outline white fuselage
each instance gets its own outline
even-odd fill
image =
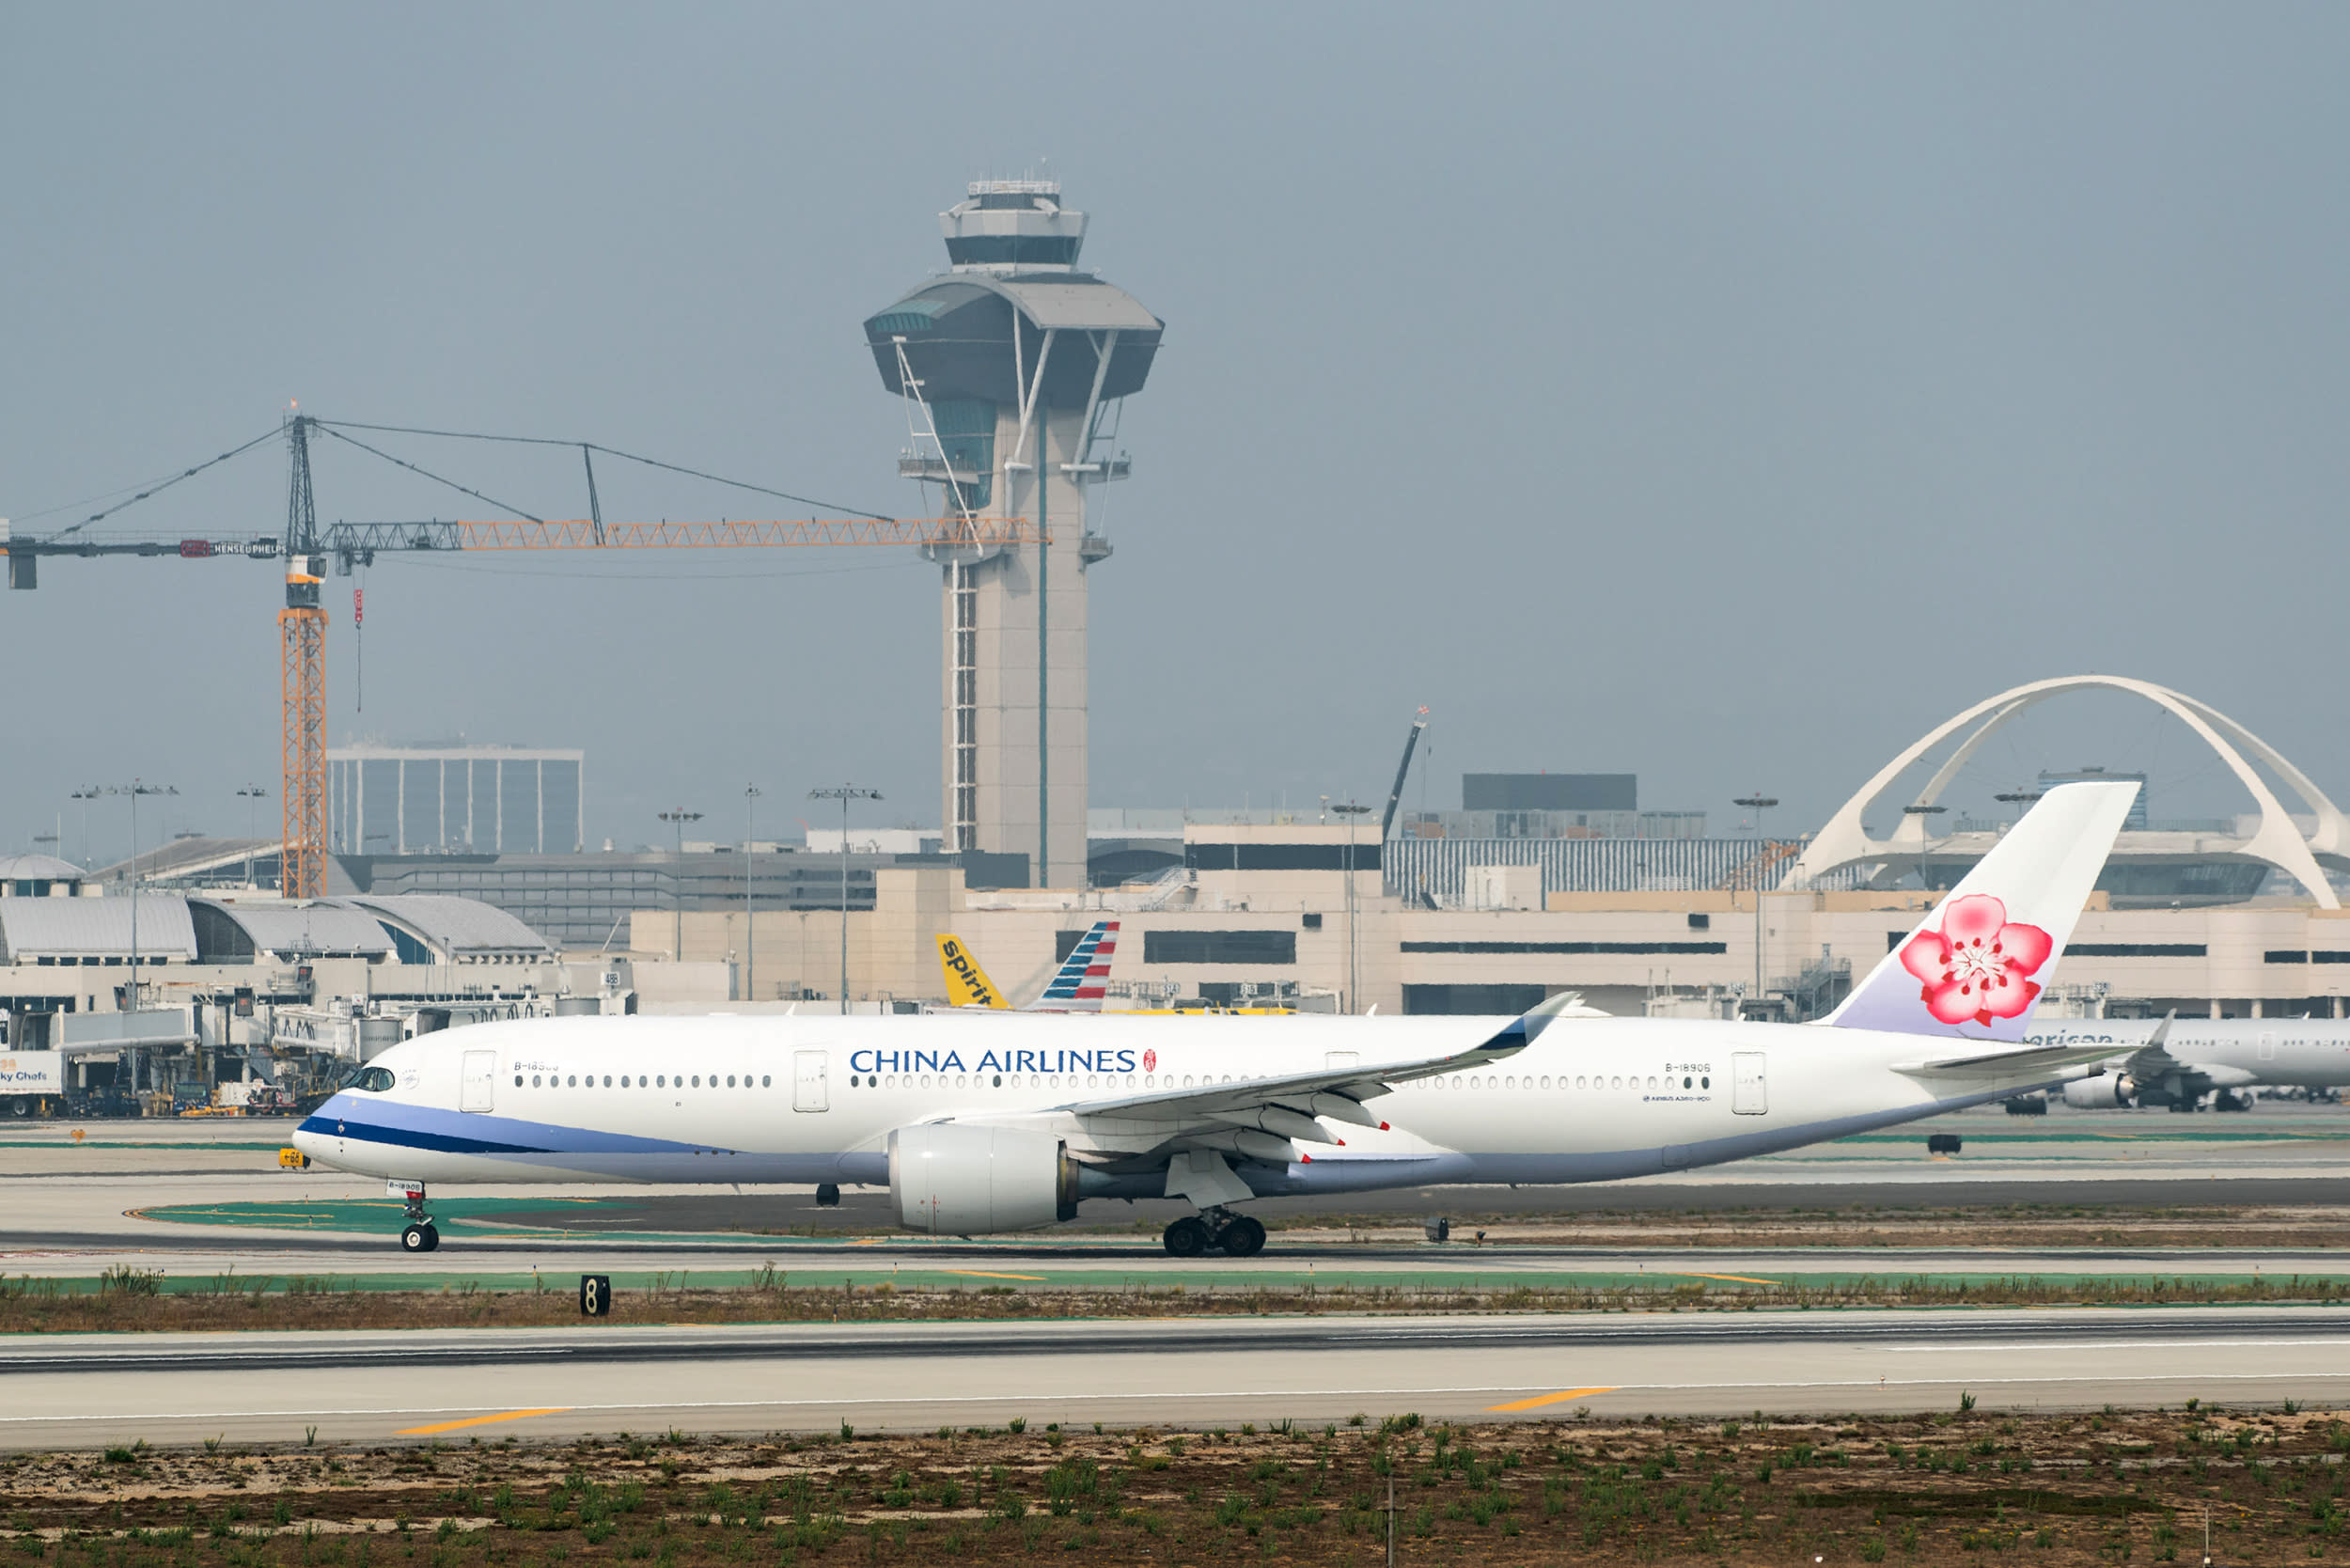
[[[2350,1087],[2350,1020],[2315,1018],[2199,1019],[2173,1019],[2163,1049],[2207,1087],[2288,1086],[2321,1088]],[[2081,1019],[2035,1022],[2029,1032],[2030,1043],[2064,1047],[2109,1042],[2114,1045],[2117,1063],[2146,1043],[2160,1019]]]
[[[420,1182],[886,1182],[891,1130],[925,1121],[977,1119],[1062,1131],[1074,1153],[1105,1123],[1089,1105],[1204,1084],[1421,1059],[1475,1048],[1510,1020],[1479,1018],[1161,1017],[950,1013],[902,1017],[572,1018],[482,1025],[411,1040],[373,1058],[391,1087],[339,1091],[301,1125],[294,1142],[316,1161],[359,1172]],[[1475,1070],[1408,1083],[1365,1103],[1386,1131],[1327,1122],[1332,1143],[1298,1142],[1287,1166],[1250,1161],[1238,1173],[1259,1196],[1451,1182],[1563,1183],[1612,1179],[1741,1158],[1919,1118],[2077,1076],[2079,1068],[1919,1074],[1920,1058],[1959,1054],[1967,1043],[1844,1028],[1687,1020],[1599,1018],[1560,1023],[1512,1056]],[[1132,1157],[1089,1171],[1086,1196],[1157,1196],[1165,1175],[1141,1172]]]

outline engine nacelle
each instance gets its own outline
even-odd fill
[[[2063,1087],[2063,1098],[2068,1106],[2080,1109],[2125,1108],[2134,1105],[2137,1097],[2137,1084],[2126,1074],[2107,1073],[2092,1077],[2068,1081]]]
[[[1041,1228],[1076,1217],[1079,1168],[1063,1141],[1051,1134],[1023,1129],[946,1122],[898,1128],[891,1133],[888,1151],[891,1192],[900,1226],[917,1232],[968,1236]]]

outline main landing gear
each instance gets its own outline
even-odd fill
[[[1254,1256],[1265,1246],[1266,1232],[1261,1223],[1247,1215],[1236,1215],[1219,1206],[1206,1209],[1198,1215],[1177,1219],[1167,1228],[1162,1238],[1166,1250],[1174,1257],[1196,1258],[1214,1248],[1236,1258]]]
[[[437,1229],[425,1208],[426,1195],[423,1184],[406,1184],[403,1189],[406,1223],[400,1238],[403,1252],[417,1253],[436,1250],[440,1240]]]

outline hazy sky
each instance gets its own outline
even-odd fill
[[[2350,11],[2311,6],[1295,7],[154,7],[0,5],[0,160],[8,219],[0,327],[0,513],[33,530],[273,428],[291,398],[321,416],[590,439],[878,511],[917,510],[893,467],[905,430],[862,344],[859,321],[945,261],[933,217],[976,176],[1047,171],[1093,219],[1085,259],[1167,321],[1166,347],[1123,428],[1136,473],[1109,499],[1116,557],[1094,573],[1092,800],[1104,806],[1382,796],[1412,709],[1434,710],[1432,805],[1455,806],[1464,769],[1637,770],[1646,806],[1714,810],[1758,784],[1788,801],[1774,827],[1817,821],[1887,756],[1957,708],[2025,678],[2091,669],[2140,675],[2208,698],[2350,796],[2350,736],[2341,721]],[[750,779],[778,828],[818,781],[879,785],[890,821],[937,821],[937,588],[932,570],[889,551],[380,561],[368,573],[362,713],[345,579],[329,581],[334,734],[584,746],[592,839],[653,839],[664,806],[699,808],[730,838]],[[178,785],[172,826],[243,832],[237,784],[278,777],[274,565],[46,560],[39,592],[0,598],[11,708],[0,842],[48,830],[75,785],[142,776]],[[2237,799],[2175,728],[2125,704],[2055,704],[1968,773],[1973,798],[2046,765],[2154,766],[2158,815],[2233,809]],[[283,452],[267,447],[122,515],[165,535],[275,532],[284,517]],[[387,439],[391,448],[545,517],[585,512],[576,457]],[[329,442],[315,465],[321,519],[481,515],[484,509]],[[599,471],[606,517],[795,515],[779,504],[611,465]],[[123,808],[92,815],[101,853],[120,851]]]

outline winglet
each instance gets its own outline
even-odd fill
[[[1513,1020],[1476,1049],[1480,1052],[1499,1055],[1513,1052],[1531,1043],[1562,1013],[1581,1004],[1579,993],[1562,991],[1548,997],[1523,1015]]]

